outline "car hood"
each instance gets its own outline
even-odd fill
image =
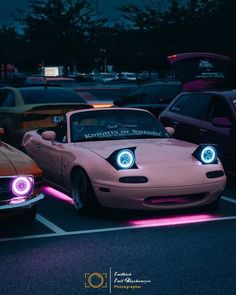
[[[7,144],[2,142],[0,142],[0,165],[1,169],[0,176],[4,176],[21,175],[26,175],[33,174],[37,176],[41,175],[41,171],[32,159],[28,156],[22,152]]]
[[[121,149],[130,148],[135,148],[136,163],[139,167],[142,165],[149,165],[158,164],[159,167],[170,167],[195,165],[199,165],[199,163],[196,159],[192,157],[192,154],[197,147],[197,145],[171,138],[167,139],[141,139],[108,141],[92,142],[75,143],[74,145],[89,149],[89,150],[94,152],[100,156],[106,159],[114,152]]]
[[[168,59],[172,67],[176,77],[178,79],[182,82],[183,91],[204,90],[222,88],[235,87],[235,69],[232,62],[231,58],[218,54],[211,53],[205,52],[193,52],[191,53],[185,53],[169,56]]]

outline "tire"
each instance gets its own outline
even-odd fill
[[[73,173],[72,178],[72,197],[74,202],[74,206],[77,211],[82,214],[85,213],[90,213],[95,210],[94,209],[98,207],[98,203],[90,180],[88,176],[84,170],[80,168],[79,168]]]

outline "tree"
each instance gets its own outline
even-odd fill
[[[30,55],[28,57],[32,65],[34,64],[43,63],[46,65],[62,65],[79,64],[83,58],[84,54],[87,35],[91,28],[96,23],[93,11],[91,6],[87,0],[78,0],[74,1],[70,0],[29,0],[29,6],[30,10],[25,14],[21,15],[16,18],[19,23],[23,26],[23,30],[28,46]]]
[[[4,65],[3,66],[5,70],[5,77],[6,79],[7,72],[6,70],[7,64],[14,64],[16,67],[20,67],[23,59],[23,55],[25,54],[25,43],[21,35],[20,35],[16,32],[15,28],[11,27],[2,26],[1,28],[0,26],[0,41],[1,39],[0,46],[0,65]]]

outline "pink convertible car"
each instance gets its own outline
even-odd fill
[[[217,147],[210,144],[203,144],[199,146],[172,138],[173,128],[164,128],[161,124],[152,114],[145,110],[126,108],[102,108],[68,112],[62,122],[55,128],[43,128],[25,133],[22,143],[28,153],[39,165],[43,170],[46,180],[54,186],[70,195],[73,199],[75,208],[81,212],[86,211],[100,204],[106,207],[155,210],[187,208],[207,205],[217,201],[223,190],[226,182],[223,166],[217,156]]]

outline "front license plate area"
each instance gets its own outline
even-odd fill
[[[51,122],[53,123],[57,123],[65,121],[65,117],[62,115],[55,115],[51,116]]]

